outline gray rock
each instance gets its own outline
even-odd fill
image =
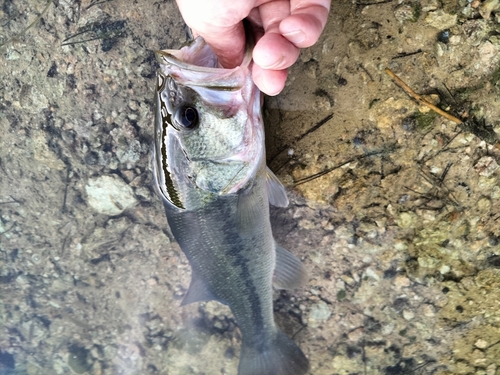
[[[108,176],[102,176],[95,179],[90,179],[88,183],[85,187],[87,194],[87,203],[99,213],[109,215],[117,215],[121,213],[125,210],[136,205],[138,202],[134,195],[132,188],[125,183],[122,179],[115,175]]]

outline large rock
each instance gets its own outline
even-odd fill
[[[88,183],[85,187],[87,194],[87,203],[98,212],[102,214],[111,215],[117,215],[121,213],[125,210],[136,205],[138,202],[135,197],[132,188],[116,175],[111,175],[107,176],[102,176],[94,179],[90,179]]]

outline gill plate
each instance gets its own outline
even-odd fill
[[[167,148],[167,130],[171,123],[171,115],[169,109],[171,103],[166,102],[162,94],[168,81],[173,81],[159,71],[158,70],[155,92],[155,122],[154,145],[155,148],[154,167],[155,178],[158,191],[163,200],[180,209],[185,209],[185,207],[171,177],[168,167]],[[168,100],[174,99],[167,95]],[[167,90],[170,94],[174,91]]]

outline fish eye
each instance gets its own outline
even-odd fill
[[[175,115],[175,119],[178,124],[186,128],[191,129],[198,125],[199,121],[198,111],[193,107],[188,105],[184,105],[177,110]]]

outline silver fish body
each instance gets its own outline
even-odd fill
[[[302,375],[308,371],[309,363],[299,347],[275,326],[273,315],[272,285],[284,288],[297,287],[305,281],[306,274],[300,261],[286,250],[278,246],[273,239],[269,217],[269,203],[285,207],[288,203],[283,186],[265,165],[264,131],[261,113],[261,94],[251,80],[251,54],[247,54],[241,66],[234,69],[218,68],[216,58],[202,38],[179,50],[159,51],[156,56],[161,65],[157,73],[154,168],[157,191],[163,200],[169,225],[175,237],[189,261],[192,269],[191,283],[182,304],[210,300],[216,300],[229,306],[242,333],[242,346],[238,375]]]

